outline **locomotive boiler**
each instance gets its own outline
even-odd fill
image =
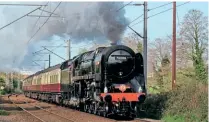
[[[24,91],[27,96],[37,99],[43,99],[50,102],[55,102],[62,105],[68,106],[90,113],[92,113],[104,116],[115,115],[115,114],[123,116],[134,117],[136,113],[137,109],[136,105],[143,103],[146,97],[146,88],[144,80],[143,62],[143,58],[140,53],[136,53],[128,47],[123,45],[116,45],[108,47],[100,47],[92,51],[89,51],[76,56],[73,59],[66,61],[59,65],[53,68],[46,69],[29,77],[25,79],[25,83],[23,85]],[[34,88],[40,88],[35,90]],[[56,91],[53,89],[57,89]]]

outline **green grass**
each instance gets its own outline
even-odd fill
[[[186,122],[184,117],[182,116],[166,116],[161,119],[165,122]]]
[[[0,116],[5,116],[9,115],[9,112],[8,112],[4,110],[0,110]]]

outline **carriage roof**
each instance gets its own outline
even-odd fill
[[[52,71],[56,69],[60,69],[61,64],[58,64],[56,65],[43,70],[37,72],[31,75],[24,79],[25,80],[38,75],[44,73]]]

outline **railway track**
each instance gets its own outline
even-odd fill
[[[25,103],[27,103],[23,105],[26,106],[24,105],[29,105],[28,107],[31,107],[32,106],[39,109],[39,111],[38,112],[34,111],[30,111],[26,109],[28,108],[26,107],[24,107],[19,104],[17,104],[13,101],[12,100],[9,96],[8,98],[12,103],[13,104],[17,107],[21,109],[25,112],[29,114],[35,118],[42,122],[54,122],[52,121],[57,122],[77,122],[73,120],[65,117],[58,114],[45,109],[37,105],[33,105],[29,104],[26,100]]]
[[[105,122],[153,122],[155,121],[139,119],[131,120],[117,120],[109,118],[105,118],[100,116],[97,116],[80,111],[75,110],[60,106],[52,104],[34,100],[29,99],[25,99],[20,96],[20,98],[14,96],[16,96],[17,95],[13,95],[8,98],[8,100],[16,106],[24,111],[27,115],[29,114],[28,118],[35,120],[35,122],[98,122],[96,121]],[[32,122],[34,121],[29,120]],[[32,115],[32,119],[31,117]]]

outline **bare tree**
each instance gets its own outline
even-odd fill
[[[197,10],[190,10],[184,17],[184,19],[181,25],[180,31],[180,35],[183,41],[183,43],[187,44],[189,46],[188,51],[187,49],[190,58],[192,59],[194,67],[195,67],[196,74],[200,79],[204,79],[208,76],[206,76],[206,71],[204,65],[203,55],[207,47],[208,37],[208,21],[206,16],[203,16],[203,14],[201,11]]]
[[[167,38],[158,38],[153,42],[149,44],[148,53],[148,63],[149,69],[147,70],[152,70],[154,77],[154,78],[158,85],[161,89],[162,91],[166,89],[167,89],[167,84],[169,83],[169,79],[168,77],[170,69],[171,50],[171,40]]]
[[[154,67],[158,68],[156,67],[161,67],[161,61],[165,58],[163,57],[167,56],[169,60],[171,57],[171,41],[169,39],[165,39],[157,38],[154,42],[150,44],[148,53],[149,57],[152,57],[152,62],[154,62],[154,64],[158,65]]]
[[[179,69],[187,68],[192,66],[191,62],[191,58],[190,60],[188,52],[189,47],[187,43],[182,40],[182,38],[178,37],[177,36],[176,45],[176,68]],[[167,36],[170,41],[172,41],[172,36]]]

